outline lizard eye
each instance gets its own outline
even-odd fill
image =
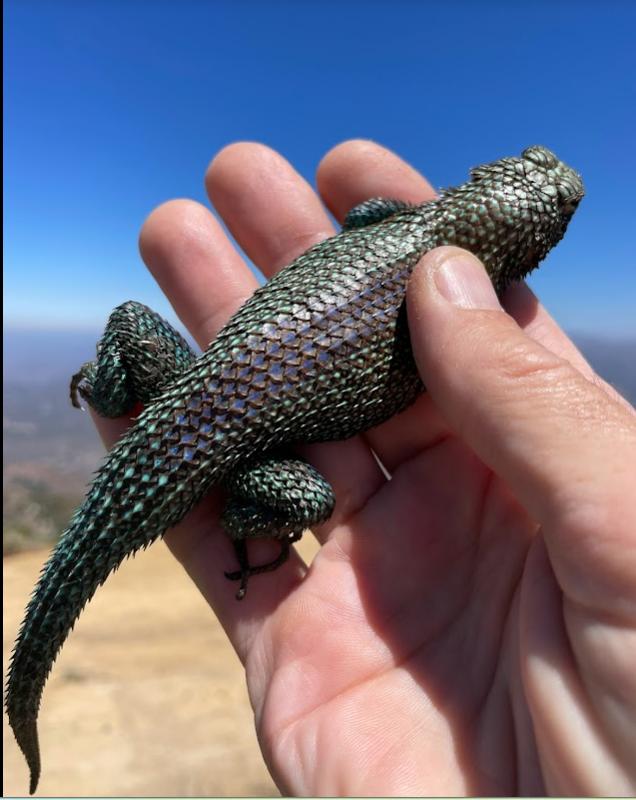
[[[582,197],[582,191],[574,184],[574,180],[566,176],[559,181],[557,188],[558,196],[562,211],[566,214],[570,215],[574,213]]]

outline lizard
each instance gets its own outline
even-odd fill
[[[526,277],[562,237],[584,193],[581,176],[545,147],[536,145],[520,153],[471,169],[468,181],[419,206],[390,198],[372,198],[350,210],[339,233],[309,248],[246,301],[199,357],[180,334],[156,313],[132,300],[115,309],[98,344],[96,360],[83,365],[70,381],[71,401],[79,407],[81,398],[104,417],[139,414],[129,430],[110,451],[44,568],[27,608],[10,663],[5,701],[9,722],[30,769],[30,793],[35,792],[41,769],[36,720],[44,686],[56,657],[85,604],[123,559],[156,540],[183,518],[213,485],[226,489],[228,499],[220,521],[234,544],[239,569],[225,576],[239,582],[238,599],[244,598],[250,576],[278,568],[304,531],[329,519],[336,501],[331,486],[314,467],[294,454],[294,445],[345,439],[377,425],[408,407],[424,390],[410,346],[405,300],[410,273],[423,254],[443,244],[468,248],[483,261],[499,297],[510,283]],[[280,554],[268,564],[250,564],[247,541],[266,536],[280,542]]]

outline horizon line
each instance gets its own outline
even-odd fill
[[[46,333],[89,334],[101,337],[104,330],[103,325],[92,325],[80,323],[76,325],[48,323],[36,323],[19,321],[11,322],[3,321],[3,334],[18,333]],[[565,328],[564,332],[573,339],[582,338],[590,338],[608,341],[636,341],[636,331],[628,331],[622,332],[610,331],[600,332],[596,330],[588,330],[577,328],[569,329]],[[167,318],[167,320],[182,332],[191,337],[189,332],[176,316]]]

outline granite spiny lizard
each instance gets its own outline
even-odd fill
[[[85,364],[70,382],[73,403],[81,396],[102,415],[114,417],[129,413],[139,401],[146,406],[133,426],[112,449],[45,567],[27,608],[10,666],[6,699],[8,718],[31,771],[30,792],[34,793],[41,769],[36,721],[44,684],[57,654],[86,602],[124,558],[153,541],[178,522],[213,485],[224,486],[229,498],[221,521],[234,543],[240,568],[227,576],[240,581],[239,598],[244,596],[249,576],[279,566],[304,530],[329,518],[335,501],[331,487],[313,467],[293,455],[293,444],[343,439],[368,429],[406,408],[423,390],[411,353],[404,300],[410,273],[424,252],[441,245],[456,245],[474,252],[484,263],[498,292],[533,270],[562,236],[584,192],[580,176],[544,147],[534,145],[515,158],[505,158],[472,170],[470,180],[423,205],[411,206],[398,200],[371,199],[351,210],[339,234],[312,247],[261,288],[237,312],[199,358],[176,331],[146,307],[130,301],[115,309],[99,344],[96,361]],[[281,555],[268,565],[250,566],[245,542],[251,537],[273,537],[281,542]]]

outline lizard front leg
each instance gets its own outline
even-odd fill
[[[196,355],[182,336],[158,314],[140,303],[129,301],[119,306],[111,313],[103,336],[97,346],[97,359],[87,363],[71,378],[70,389],[71,401],[76,408],[80,406],[80,396],[103,417],[117,417],[131,412],[138,403],[146,404],[158,397],[162,390],[181,375],[196,360]]]
[[[332,488],[319,472],[303,460],[274,454],[250,463],[234,471],[225,479],[224,484],[230,496],[221,520],[223,526],[233,542],[239,563],[239,570],[225,574],[230,580],[241,580],[236,599],[242,599],[245,595],[248,580],[250,576],[275,569],[287,560],[291,543],[300,539],[304,530],[327,520],[333,511],[335,498]],[[263,565],[250,566],[247,552],[247,541],[251,538],[273,538],[281,542],[281,551],[277,558]]]

